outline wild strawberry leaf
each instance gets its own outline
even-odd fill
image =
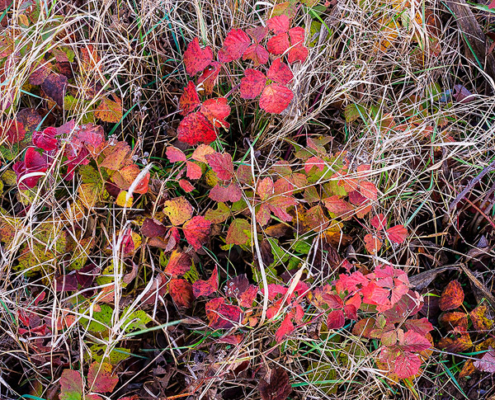
[[[338,329],[342,328],[345,324],[345,319],[344,312],[341,310],[334,310],[329,313],[327,320],[327,329]]]
[[[143,223],[142,227],[141,228],[141,233],[146,237],[150,238],[163,236],[167,233],[167,229],[164,225],[157,221],[151,218],[146,218]]]
[[[30,188],[35,187],[40,179],[48,169],[47,158],[36,151],[33,147],[29,147],[26,151],[23,161],[19,161],[14,164],[13,169],[17,176],[17,183],[21,189]],[[29,174],[33,174],[33,176],[25,176]]]
[[[268,27],[258,26],[256,27],[247,29],[247,31],[246,31],[252,38],[256,43],[260,43],[266,36],[268,33]]]
[[[433,346],[426,337],[414,331],[407,331],[403,335],[399,335],[399,345],[403,351],[418,353],[427,350]]]
[[[227,35],[224,41],[222,49],[218,52],[218,58],[220,62],[230,62],[239,59],[244,53],[251,43],[249,36],[245,32],[240,29],[232,29]]]
[[[335,195],[328,198],[324,199],[324,203],[329,212],[333,214],[338,217],[350,218],[354,209],[352,205]]]
[[[360,194],[366,198],[366,199],[373,200],[377,200],[378,196],[377,189],[375,185],[372,182],[366,181],[360,183],[359,188]]]
[[[57,149],[58,140],[55,137],[58,133],[56,128],[50,127],[40,132],[37,131],[33,132],[32,141],[35,146],[39,148],[47,151],[51,151]]]
[[[281,33],[269,39],[267,43],[267,49],[269,53],[276,55],[281,55],[290,47],[289,38],[287,33]]]
[[[289,30],[289,34],[291,45],[288,55],[288,62],[291,64],[297,61],[304,62],[308,55],[308,49],[304,46],[305,36],[305,32],[304,28],[300,27],[296,27]]]
[[[164,271],[166,274],[176,278],[182,276],[191,269],[192,263],[191,257],[185,253],[175,250],[171,253],[170,258]]]
[[[187,309],[192,307],[194,300],[192,285],[184,279],[174,278],[169,283],[169,292],[175,304],[179,308],[183,308]]]
[[[397,225],[395,226],[390,228],[386,230],[386,233],[387,237],[391,242],[399,244],[403,243],[406,239],[408,235],[408,232],[406,228],[402,225]]]
[[[260,107],[268,113],[279,114],[287,108],[291,101],[294,95],[292,91],[286,87],[277,83],[272,83],[264,88],[263,92],[260,99]]]
[[[281,58],[276,58],[271,65],[267,73],[267,77],[272,80],[278,83],[286,85],[293,79],[293,75],[291,70],[286,64],[282,62]]]
[[[421,366],[421,360],[418,355],[408,352],[400,352],[394,362],[394,366],[393,371],[399,378],[404,379],[412,377],[418,374]]]
[[[113,96],[113,101],[106,97],[103,98],[98,106],[95,110],[95,116],[99,119],[105,122],[114,123],[121,121],[123,114],[122,100],[116,96]]]
[[[191,43],[189,43],[188,47],[184,53],[184,63],[186,68],[186,72],[191,76],[193,76],[202,71],[210,64],[213,58],[213,53],[210,47],[208,46],[203,49],[202,50],[199,44],[199,40],[196,36]]]
[[[0,127],[0,139],[6,139],[8,143],[13,144],[17,143],[23,140],[25,136],[26,132],[25,128],[23,123],[13,120],[4,121]]]
[[[179,149],[173,146],[169,146],[166,150],[166,155],[170,162],[174,163],[178,162],[182,162],[186,161],[186,157],[184,153]]]
[[[260,44],[256,43],[248,47],[243,56],[243,60],[252,60],[255,67],[259,66],[267,63],[269,59],[269,54],[267,50]]]
[[[259,181],[259,182],[256,188],[256,193],[260,196],[261,200],[266,200],[273,195],[274,191],[274,184],[272,178],[268,177],[267,177]]]
[[[103,153],[104,159],[98,166],[109,169],[113,171],[117,171],[129,164],[130,159],[130,155],[132,151],[129,145],[126,142],[122,141],[113,146],[108,146]]]
[[[380,230],[384,229],[386,226],[386,219],[384,215],[380,213],[380,214],[374,216],[371,220],[371,225],[377,229]]]
[[[182,180],[179,180],[179,186],[187,193],[189,193],[196,189],[195,188],[190,182],[184,179],[180,179]]]
[[[467,314],[463,312],[459,312],[453,311],[455,312],[445,312],[440,315],[438,321],[441,327],[446,327],[450,332],[456,328],[466,331],[469,323]]]
[[[292,333],[295,329],[295,328],[292,322],[292,315],[289,313],[287,313],[280,326],[277,330],[275,334],[275,338],[277,342],[277,343],[281,343],[284,339],[284,338]]]
[[[454,280],[449,282],[447,286],[442,293],[439,303],[439,306],[442,311],[446,311],[455,309],[461,306],[464,300],[464,292],[461,285],[457,280]]]
[[[199,112],[193,112],[185,117],[180,123],[177,132],[179,141],[192,145],[200,143],[208,144],[216,140],[217,136],[213,126],[203,114]]]
[[[424,337],[426,334],[434,329],[432,324],[429,322],[427,318],[423,318],[419,319],[414,319],[408,320],[405,322],[405,326],[408,330],[409,331],[413,331]]]
[[[375,254],[380,250],[382,246],[382,242],[378,236],[371,234],[367,234],[364,238],[365,246],[367,251],[371,254]]]
[[[221,153],[217,152],[205,156],[208,162],[208,164],[216,174],[219,179],[226,181],[231,180],[234,176],[234,168],[231,154],[225,153]]]
[[[196,250],[201,249],[203,245],[207,242],[210,232],[211,226],[211,221],[206,220],[203,216],[195,216],[183,225],[183,229],[185,237],[189,244]]]
[[[88,373],[87,385],[90,391],[101,393],[108,393],[112,392],[118,383],[119,380],[117,376],[113,375],[112,372],[113,368],[111,364],[105,362],[101,363],[93,362],[90,367]]]
[[[136,164],[132,164],[124,167],[115,173],[112,177],[113,182],[121,189],[128,190],[131,186],[138,178],[141,172],[139,168]],[[134,189],[134,193],[143,194],[147,193],[150,176],[150,173],[148,173],[142,177]]]
[[[224,120],[230,115],[231,109],[227,103],[227,99],[223,97],[218,98],[209,99],[204,102],[201,106],[200,112],[207,118],[214,127],[228,129],[230,127],[229,123]]]
[[[58,106],[62,108],[64,104],[64,98],[66,93],[66,89],[68,84],[68,80],[66,76],[55,73],[51,73],[53,74],[48,75],[41,85],[41,88],[45,94],[55,102]]]
[[[202,175],[202,171],[201,167],[197,164],[193,162],[187,161],[186,164],[187,171],[186,174],[187,178],[195,180],[200,179]]]
[[[213,329],[228,329],[232,328],[236,324],[240,324],[242,320],[242,311],[239,307],[225,304],[224,298],[216,298],[209,301],[206,305],[206,314],[209,321],[209,326]]]
[[[250,241],[251,227],[250,223],[244,219],[237,218],[232,221],[229,227],[226,238],[226,243],[229,244],[245,245]]]
[[[184,89],[184,91],[179,100],[179,107],[181,111],[179,114],[185,116],[194,111],[201,103],[193,81],[189,81],[187,85]]]
[[[164,203],[164,213],[170,220],[173,225],[178,226],[191,219],[193,214],[193,209],[190,203],[183,197],[179,197],[169,200]]]
[[[206,95],[211,95],[215,86],[217,83],[222,64],[219,62],[214,61],[204,70],[202,74],[198,79],[198,89],[203,87]]]
[[[193,293],[196,299],[201,296],[205,296],[205,297],[209,296],[218,290],[218,270],[216,265],[211,276],[208,280],[197,280],[193,285]]]
[[[277,35],[288,31],[290,26],[290,22],[289,18],[285,15],[281,14],[283,15],[273,17],[267,20],[266,22],[267,26],[273,33]]]
[[[480,305],[473,309],[470,313],[470,317],[474,327],[477,331],[482,332],[489,331],[493,326],[494,322],[492,318],[490,318],[487,306],[485,305]]]
[[[205,218],[215,224],[219,224],[226,221],[230,216],[230,208],[226,206],[223,202],[219,202],[217,205],[217,209],[215,210],[211,208],[209,208],[206,212]]]
[[[245,75],[241,80],[240,93],[241,91],[241,98],[246,99],[253,99],[257,97],[262,91],[265,86],[266,81],[266,77],[262,72],[252,69],[246,69]]]
[[[208,164],[208,162],[206,158],[206,155],[215,153],[215,151],[212,147],[207,145],[201,144],[194,151],[191,157],[193,160],[207,164]]]
[[[62,373],[60,381],[61,391],[59,397],[60,400],[78,400],[82,399],[83,391],[83,380],[80,372],[76,370],[66,369]]]
[[[218,184],[210,190],[209,196],[213,201],[224,203],[228,201],[234,203],[242,199],[242,192],[237,183],[232,183],[226,186]]]

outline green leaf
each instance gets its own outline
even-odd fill
[[[362,119],[367,116],[367,114],[366,110],[363,106],[356,104],[350,104],[348,105],[347,105],[344,111],[344,117],[345,115],[346,122],[350,123],[355,121],[360,118]]]

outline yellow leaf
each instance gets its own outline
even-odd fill
[[[129,200],[126,201],[127,196],[128,192],[123,190],[123,191],[120,192],[116,200],[116,204],[121,207],[125,207],[129,208],[132,207],[133,201],[133,196],[131,195],[129,196]]]

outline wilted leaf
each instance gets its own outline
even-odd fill
[[[204,144],[200,144],[194,151],[191,157],[193,160],[207,164],[208,162],[206,158],[207,155],[215,153],[215,150],[210,146]]]
[[[446,311],[455,309],[461,306],[464,300],[464,292],[460,283],[456,280],[449,282],[449,283],[442,293],[439,303],[439,306],[442,311]]]
[[[473,327],[479,332],[485,332],[490,330],[493,326],[493,319],[488,316],[488,307],[484,305],[480,305],[470,312],[470,316],[473,323]]]
[[[386,219],[384,215],[382,214],[378,214],[371,219],[371,225],[377,229],[380,230],[384,229],[386,226]]]
[[[260,383],[258,387],[262,400],[286,400],[292,392],[292,388],[290,384],[289,377],[285,369],[281,367],[278,367],[272,370],[271,369],[269,380],[261,379]]]
[[[108,393],[112,392],[118,383],[119,380],[117,376],[113,375],[112,372],[113,368],[111,364],[105,363],[99,363],[95,362],[91,364],[89,369],[88,374],[87,384],[90,390],[99,393]]]
[[[193,209],[190,203],[183,197],[178,197],[165,202],[163,211],[170,220],[173,225],[177,226],[181,225],[185,222],[192,218],[193,214]]]
[[[202,74],[198,79],[197,84],[198,82],[198,87],[203,87],[206,95],[211,95],[215,86],[217,82],[218,77],[222,64],[214,61],[204,70]]]
[[[189,282],[184,279],[177,279],[173,278],[169,283],[169,292],[173,300],[177,307],[182,308],[188,308],[192,307],[194,299],[193,293],[192,286]]]
[[[166,227],[162,224],[153,219],[149,218],[146,218],[143,223],[142,227],[141,228],[141,233],[146,237],[152,238],[156,237],[163,236],[165,235],[167,231]]]
[[[242,311],[239,307],[225,304],[225,299],[220,297],[211,300],[205,305],[206,313],[207,317],[209,321],[209,326],[213,329],[228,329],[232,328],[236,324],[240,324],[243,315]]]
[[[457,333],[452,337],[446,337],[441,339],[438,343],[437,347],[441,349],[446,351],[455,353],[467,351],[469,349],[473,346],[472,340],[471,339],[469,333],[465,332]]]
[[[51,98],[58,106],[62,108],[64,104],[64,99],[68,82],[68,80],[66,76],[53,73],[47,77],[41,85],[41,88],[45,94]]]
[[[474,362],[474,366],[479,369],[479,370],[484,372],[495,373],[495,351],[491,348],[490,351],[484,354],[482,358],[479,360]]]
[[[292,91],[286,87],[277,83],[272,83],[264,88],[263,92],[260,99],[260,107],[264,110],[269,113],[279,114],[287,108],[294,96]]]
[[[114,123],[120,122],[123,116],[122,100],[114,95],[113,97],[113,101],[105,97],[101,101],[95,111],[95,116],[99,119],[105,122]]]
[[[23,124],[24,123],[12,120],[9,120],[2,122],[2,126],[0,126],[0,140],[5,138],[9,144],[14,144],[19,142],[23,140],[25,136],[26,132]]]
[[[211,221],[207,220],[202,216],[195,216],[183,225],[183,231],[186,239],[191,246],[196,250],[201,249],[203,245],[207,242],[210,232],[211,225]]]
[[[367,251],[371,254],[375,254],[380,250],[382,246],[382,242],[379,237],[371,234],[366,234],[364,238],[365,246]]]
[[[250,240],[251,225],[247,220],[243,219],[235,218],[229,227],[227,234],[226,241],[227,244],[232,244],[243,245],[247,244]]]
[[[191,269],[192,263],[191,257],[185,253],[174,250],[171,254],[170,258],[165,269],[164,273],[173,277],[178,277],[183,275]]]
[[[229,218],[230,214],[230,210],[224,203],[220,202],[217,205],[217,209],[215,210],[211,208],[206,211],[206,213],[205,218],[215,224],[219,224],[225,221]]]
[[[466,313],[462,312],[447,312],[441,314],[439,318],[439,322],[441,326],[445,327],[450,331],[457,327],[462,330],[466,331],[468,327],[468,318]]]
[[[208,46],[203,49],[201,49],[199,44],[199,40],[196,36],[191,43],[189,43],[188,47],[184,53],[184,63],[186,68],[186,72],[191,76],[193,76],[202,71],[210,64],[213,58],[213,53],[210,47]]]
[[[216,265],[211,276],[208,280],[197,280],[193,285],[193,293],[195,298],[202,296],[208,296],[212,294],[218,290],[218,270]]]

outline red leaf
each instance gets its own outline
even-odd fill
[[[167,233],[167,229],[163,224],[159,223],[153,219],[149,218],[146,218],[141,228],[141,232],[145,237],[149,237],[150,238],[163,236]]]
[[[253,44],[245,51],[243,56],[243,60],[251,60],[254,62],[254,66],[256,67],[263,64],[267,63],[269,59],[269,54],[267,50],[263,46],[259,44]]]
[[[426,337],[414,331],[409,331],[404,334],[399,336],[399,345],[402,350],[415,353],[419,353],[426,350],[431,349],[432,345]]]
[[[377,200],[378,196],[377,189],[375,185],[371,182],[365,181],[360,183],[360,187],[359,190],[361,194],[361,195],[370,200]]]
[[[341,199],[337,195],[324,199],[325,205],[329,211],[334,214],[338,217],[344,216],[350,218],[354,209],[351,204]]]
[[[188,114],[192,112],[201,104],[196,90],[196,86],[194,85],[193,81],[189,81],[187,86],[185,87],[182,95],[179,100],[180,115],[186,116]]]
[[[226,181],[232,179],[234,175],[234,168],[231,155],[227,153],[223,153],[215,152],[217,153],[206,155],[205,157],[207,160],[209,165],[216,174],[219,179]]]
[[[366,250],[371,254],[375,254],[381,249],[382,245],[380,238],[376,236],[371,234],[367,234],[364,238],[365,246]]]
[[[274,60],[269,69],[267,73],[267,77],[272,80],[278,83],[287,84],[293,79],[293,75],[290,69],[286,64],[281,61],[281,58],[277,58],[279,59]]]
[[[249,37],[245,32],[240,29],[232,29],[228,34],[224,41],[222,49],[218,52],[218,58],[220,62],[230,62],[239,59],[250,45],[251,41]]]
[[[17,176],[17,182],[21,189],[32,188],[36,186],[43,173],[47,171],[48,167],[47,158],[37,152],[33,147],[27,148],[27,150],[23,161],[16,162],[13,167],[13,169]],[[36,174],[38,175],[31,176],[24,178],[28,174]]]
[[[281,367],[277,367],[276,369],[271,370],[269,379],[268,383],[265,379],[261,379],[259,386],[260,395],[262,400],[286,400],[292,392],[292,387],[290,384],[289,377],[285,369]]]
[[[35,146],[44,150],[49,151],[55,150],[57,147],[57,140],[55,137],[58,133],[56,128],[50,127],[40,132],[37,131],[33,132],[32,141]]]
[[[199,72],[204,70],[211,62],[213,58],[213,53],[210,47],[208,46],[203,49],[200,48],[199,42],[199,38],[194,38],[192,42],[189,44],[187,49],[184,54],[184,63],[186,67],[186,71],[190,76],[194,76]]]
[[[427,318],[423,318],[421,319],[416,319],[408,320],[405,322],[405,326],[408,330],[409,331],[413,331],[423,336],[427,335],[426,334],[434,329],[432,324],[429,322]]]
[[[327,320],[327,329],[338,329],[342,328],[345,324],[345,319],[344,312],[341,310],[334,310],[329,313]]]
[[[488,6],[489,9],[494,9],[495,7],[495,0],[492,0],[490,4]]]
[[[231,126],[225,120],[230,114],[231,109],[227,102],[227,98],[221,97],[207,100],[203,103],[200,110],[205,116],[213,125],[214,127],[228,129]]]
[[[179,149],[173,146],[169,146],[166,150],[166,155],[170,162],[174,163],[178,162],[182,162],[186,161],[186,157],[184,153]]]
[[[187,171],[186,176],[190,179],[200,179],[202,175],[202,170],[200,166],[193,162],[187,161],[186,163],[187,167]]]
[[[169,292],[174,302],[178,308],[188,308],[192,307],[194,299],[193,294],[192,286],[189,282],[184,279],[179,279],[173,278],[169,283]]]
[[[447,286],[442,293],[439,303],[439,306],[442,311],[446,311],[455,309],[461,306],[464,300],[465,295],[461,285],[457,280],[449,282]]]
[[[482,358],[474,363],[474,366],[479,369],[479,370],[484,372],[495,373],[495,351],[491,348],[490,351],[484,354]]]
[[[319,171],[323,171],[325,167],[325,161],[319,157],[315,156],[314,157],[310,157],[305,163],[305,171],[308,175],[310,173],[313,167],[316,167]]]
[[[254,28],[248,28],[246,32],[251,36],[256,43],[260,43],[266,36],[268,33],[268,27],[258,26]]]
[[[413,354],[409,352],[401,352],[394,361],[394,366],[393,371],[399,378],[404,379],[412,377],[418,374],[421,364],[421,360],[418,355]]]
[[[200,143],[208,144],[217,139],[217,135],[212,125],[202,113],[198,112],[194,112],[186,116],[181,122],[177,130],[178,138],[179,141],[192,145]]]
[[[289,34],[291,42],[291,48],[288,54],[288,62],[291,64],[297,61],[304,62],[308,55],[308,49],[304,45],[305,37],[305,33],[304,28],[296,27],[289,30]]]
[[[23,140],[26,132],[23,124],[24,123],[12,120],[4,121],[0,127],[0,135],[1,139],[6,138],[9,144],[13,144],[17,143]],[[7,130],[4,128],[8,126]],[[52,127],[48,129],[53,129]]]
[[[215,61],[210,64],[207,69],[204,70],[202,74],[198,79],[198,88],[200,88],[201,84],[205,91],[205,95],[212,95],[215,84],[216,85],[221,68],[221,63]]]
[[[246,99],[253,99],[257,97],[262,91],[265,86],[266,81],[266,77],[262,72],[252,69],[246,69],[245,75],[241,80],[240,93],[241,91],[241,98]]]
[[[371,225],[377,229],[380,230],[384,229],[386,226],[386,219],[384,215],[382,214],[381,214],[374,216],[371,220]]]
[[[95,362],[91,364],[88,372],[87,383],[90,390],[99,393],[107,393],[112,392],[118,383],[119,380],[117,376],[112,375],[112,365],[108,363],[99,363]]]
[[[209,301],[205,306],[206,310],[206,314],[209,321],[209,326],[214,329],[229,329],[233,327],[235,323],[240,325],[242,318],[242,311],[239,307],[231,305],[226,305],[224,299],[220,297]]]
[[[82,377],[80,372],[76,370],[65,369],[62,373],[60,380],[61,390],[59,397],[60,400],[71,400],[75,398],[82,398],[83,388],[83,382]]]
[[[170,258],[164,271],[164,273],[173,277],[178,277],[183,275],[191,269],[192,263],[191,257],[185,253],[174,250],[171,254]]]
[[[290,46],[288,35],[287,33],[281,33],[269,39],[267,43],[267,49],[271,54],[278,55],[282,55]]]
[[[190,182],[184,179],[180,179],[182,180],[179,180],[179,186],[187,193],[189,193],[196,189],[195,188]]]
[[[238,183],[232,183],[227,186],[223,186],[218,184],[210,190],[209,197],[213,200],[217,202],[223,203],[229,201],[233,203],[239,201],[242,197],[242,192],[239,187]]]
[[[274,185],[273,180],[269,177],[262,179],[258,184],[256,190],[257,194],[260,196],[261,200],[265,200],[272,196],[274,192]]]
[[[292,316],[289,312],[285,317],[280,326],[277,330],[275,334],[275,338],[277,342],[277,343],[281,343],[285,337],[286,335],[290,335],[295,329],[295,328],[291,320],[292,320]]]
[[[189,244],[191,244],[196,251],[202,248],[203,244],[207,242],[208,237],[210,233],[211,221],[206,220],[203,216],[195,216],[190,220],[183,225],[183,229],[185,237]]]
[[[322,301],[329,306],[330,309],[338,309],[343,308],[344,304],[341,298],[337,295],[332,293],[328,293],[324,292],[322,295]]]
[[[269,19],[266,22],[268,28],[273,31],[273,33],[277,35],[278,34],[286,32],[289,30],[290,22],[289,18],[285,15],[281,15]]]
[[[238,298],[240,306],[248,308],[251,307],[257,295],[258,291],[258,287],[253,285],[250,285],[247,290],[240,294],[239,298]]]
[[[408,236],[408,232],[406,228],[402,225],[396,225],[396,226],[389,228],[386,232],[388,238],[391,242],[399,244],[404,242]]]
[[[291,101],[293,97],[293,92],[286,87],[276,83],[272,83],[264,88],[263,92],[260,99],[260,107],[264,110],[269,113],[279,114],[287,108]]]
[[[211,276],[208,280],[197,280],[193,285],[193,293],[196,298],[203,296],[208,296],[212,294],[218,290],[218,270],[216,265]]]

